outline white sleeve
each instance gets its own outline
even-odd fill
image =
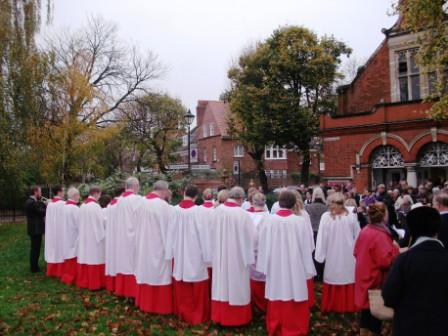
[[[267,274],[269,264],[270,246],[270,223],[268,217],[265,217],[259,225],[260,230],[259,232],[258,245],[258,249],[256,269],[260,273]]]
[[[163,246],[165,247],[165,259],[170,261],[173,257],[174,253],[174,246],[176,242],[178,229],[178,224],[180,219],[179,216],[179,211],[171,206],[167,204],[167,205],[163,207],[162,212],[163,220],[160,220],[161,224],[161,228],[160,228]],[[165,217],[167,220],[165,221]]]
[[[315,259],[318,262],[322,263],[326,260],[327,244],[328,235],[327,230],[327,225],[328,215],[324,214],[321,219],[320,223],[316,242]]]
[[[243,260],[245,265],[248,266],[253,265],[255,262],[254,247],[253,249],[254,243],[254,229],[252,221],[250,217],[246,212],[241,220],[240,233],[237,238],[238,240],[239,247],[243,255]]]
[[[313,260],[312,254],[314,249],[314,239],[312,240],[309,239],[309,229],[307,221],[305,216],[305,220],[301,224],[298,230],[295,231],[298,233],[298,239],[302,257],[302,261],[305,268],[307,274],[307,278],[313,277],[317,274]]]
[[[210,218],[206,212],[208,209],[205,210],[198,207],[196,214],[196,233],[197,231],[203,262],[207,264],[211,262],[210,231],[209,233],[210,227],[210,222],[213,222],[213,218]]]
[[[93,227],[96,240],[97,243],[101,242],[105,237],[105,232],[104,221],[105,223],[103,209],[99,208],[101,209],[96,209],[95,217],[95,222]]]

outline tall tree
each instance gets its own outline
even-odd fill
[[[145,95],[126,105],[122,110],[125,133],[134,145],[138,147],[138,159],[137,170],[141,171],[144,156],[149,154],[153,154],[159,170],[162,174],[167,172],[167,164],[173,160],[172,154],[179,145],[179,139],[181,135],[185,134],[185,122],[184,117],[187,110],[178,99],[175,99],[166,94],[156,94],[155,93]]]
[[[342,55],[349,55],[352,51],[343,43],[330,36],[324,36],[320,38],[313,32],[305,27],[293,26],[287,26],[275,30],[265,43],[269,61],[266,72],[271,90],[274,94],[276,103],[273,107],[276,111],[274,115],[277,125],[275,142],[279,145],[283,145],[295,149],[299,149],[302,155],[301,179],[303,183],[308,183],[310,163],[310,146],[312,138],[318,135],[319,125],[319,114],[335,109],[334,84],[336,79],[340,77],[338,70]]]
[[[418,62],[426,69],[436,75],[437,81],[436,90],[434,94],[430,99],[435,99],[434,103],[429,112],[436,119],[446,119],[448,116],[448,0],[400,0],[396,5],[397,12],[402,16],[402,21],[403,27],[421,35],[419,39],[420,45]]]

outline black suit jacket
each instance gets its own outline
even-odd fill
[[[439,232],[438,238],[444,245],[447,250],[448,248],[448,213],[444,213],[446,214],[441,215],[442,221]]]
[[[393,336],[419,336],[423,335],[440,336],[448,336],[448,252],[438,241],[425,241],[397,257],[387,277],[382,290],[385,305],[395,309],[393,324]]]
[[[45,233],[45,220],[46,206],[42,201],[37,201],[30,196],[25,203],[25,208],[27,220],[27,232],[29,236],[37,235],[41,235]]]

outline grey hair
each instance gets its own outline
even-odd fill
[[[168,190],[169,188],[169,183],[163,180],[157,180],[153,185],[153,190],[157,191],[158,190]]]
[[[76,196],[80,194],[79,190],[78,189],[74,187],[70,187],[67,192],[67,195],[68,199],[72,199]]]
[[[136,186],[139,186],[139,180],[135,177],[130,177],[126,179],[125,184],[125,188],[128,189],[132,189]]]
[[[323,191],[322,188],[318,187],[315,187],[312,194],[312,202],[315,202],[316,199],[321,199],[325,204],[325,196]]]
[[[252,197],[252,202],[255,206],[260,207],[264,207],[266,202],[266,197],[263,193],[257,192]]]
[[[229,192],[229,198],[236,199],[244,199],[245,197],[245,192],[243,188],[238,186],[234,186],[236,187],[231,188]]]

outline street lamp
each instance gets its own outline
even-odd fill
[[[191,112],[189,108],[187,112],[184,116],[184,120],[186,124],[188,127],[188,172],[191,173],[191,152],[190,148],[191,144],[191,132],[190,127],[195,117]]]

